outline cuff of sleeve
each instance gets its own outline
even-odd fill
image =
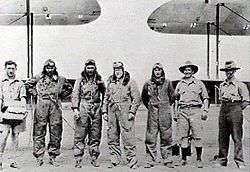
[[[128,112],[134,115],[137,114],[133,111],[131,110]]]

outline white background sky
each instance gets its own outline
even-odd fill
[[[166,0],[98,0],[101,7],[101,16],[95,21],[85,25],[73,26],[34,26],[34,74],[39,73],[45,60],[49,58],[54,59],[61,75],[74,79],[80,76],[85,60],[89,58],[95,58],[99,72],[103,75],[105,80],[112,72],[112,62],[116,60],[124,61],[125,67],[138,82],[140,87],[150,76],[152,67],[155,62],[159,62],[163,64],[168,78],[172,80],[179,79],[182,75],[177,69],[184,61],[189,60],[201,67],[196,76],[201,79],[206,79],[206,35],[179,35],[163,34],[152,31],[147,24],[147,19],[154,10],[168,1]],[[26,26],[0,26],[0,30],[1,34],[0,39],[0,68],[3,72],[4,66],[4,61],[11,59],[17,61],[18,65],[18,76],[22,78],[26,78],[26,66],[27,60],[26,49]],[[238,66],[242,68],[237,74],[238,78],[249,81],[250,65],[250,38],[246,36],[239,37],[235,36],[228,37],[220,36],[220,67],[224,66],[225,61],[231,59],[235,60]],[[211,77],[215,80],[215,37],[211,37]],[[224,78],[224,74],[220,72],[220,79]],[[4,73],[0,71],[0,77]]]

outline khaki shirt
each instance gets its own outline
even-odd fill
[[[5,78],[1,80],[0,85],[0,101],[1,99],[5,106],[7,106],[14,101],[20,101],[22,97],[26,97],[26,89],[24,85],[23,81],[22,81],[18,79],[13,79]]]
[[[220,84],[220,88],[219,99],[222,101],[249,101],[249,92],[246,85],[240,81],[234,78],[233,80],[229,82],[226,80],[222,83]]]
[[[182,79],[180,81],[177,85],[175,90],[175,94],[180,96],[178,104],[181,105],[202,105],[204,99],[209,99],[208,93],[206,88],[203,82],[199,80],[194,77],[193,76],[190,80]]]

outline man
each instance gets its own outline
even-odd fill
[[[5,78],[1,80],[0,85],[0,101],[1,111],[4,113],[8,113],[8,109],[15,105],[15,102],[21,102],[22,107],[18,107],[24,112],[22,113],[26,113],[26,90],[23,82],[20,80],[16,78],[16,74],[17,66],[16,62],[12,61],[6,61],[5,64],[5,70],[6,74]],[[19,133],[25,131],[26,126],[26,122],[24,118],[24,120],[19,122],[17,120],[16,122],[12,121],[4,121],[4,120],[1,115],[0,118],[0,170],[2,170],[3,153],[6,145],[7,139],[11,129],[11,133],[12,149],[14,154],[17,152],[19,140]],[[15,159],[15,155],[13,155],[12,164],[11,162],[10,167],[15,168],[19,168],[18,164],[17,164]]]
[[[91,163],[94,167],[98,167],[99,165],[96,161],[100,154],[99,146],[101,139],[102,119],[101,108],[102,102],[105,92],[105,86],[101,76],[98,74],[96,66],[95,61],[91,59],[86,61],[84,70],[81,74],[81,78],[77,79],[74,88],[72,95],[72,108],[74,112],[75,123],[74,146],[74,156],[76,160],[75,168],[82,168],[81,163],[85,148],[85,139],[88,134],[88,139],[89,153],[91,157]]]
[[[135,120],[136,112],[140,104],[140,94],[135,81],[130,78],[130,74],[124,70],[123,62],[113,62],[113,68],[114,72],[112,76],[109,77],[108,83],[107,90],[105,94],[103,110],[104,119],[108,118],[107,119],[108,123],[108,128],[107,132],[108,138],[108,144],[110,152],[110,157],[111,163],[109,167],[110,168],[117,166],[120,162],[121,155],[120,142],[120,134],[122,139],[126,156],[128,163],[127,165],[132,169],[138,168],[136,154],[135,131]]]
[[[237,80],[235,76],[235,72],[241,68],[237,67],[234,61],[225,61],[225,67],[220,69],[220,71],[225,71],[226,79],[220,85],[219,99],[221,100],[221,104],[219,118],[219,139],[218,137],[219,145],[219,150],[218,161],[217,166],[227,166],[227,161],[229,146],[230,138],[231,134],[234,144],[234,160],[238,168],[244,168],[245,166],[243,157],[242,140],[243,128],[242,130],[243,120],[243,116],[242,112],[249,104],[249,92],[246,85],[240,81]]]
[[[177,113],[174,120],[177,120],[177,126],[178,130],[177,132],[181,147],[182,157],[181,165],[187,165],[187,159],[189,143],[190,139],[194,139],[194,144],[195,144],[197,159],[196,157],[197,163],[197,167],[202,168],[203,166],[201,158],[202,152],[202,140],[204,135],[202,127],[202,120],[207,120],[208,106],[209,104],[208,99],[209,99],[207,91],[204,84],[193,76],[198,70],[198,66],[195,65],[188,61],[178,69],[184,74],[184,76],[177,85],[175,90],[175,94],[177,98]],[[192,135],[190,135],[190,131],[192,131]]]
[[[50,59],[44,62],[44,67],[42,73],[37,75],[33,78],[27,81],[27,84],[29,87],[30,92],[32,92],[34,96],[37,96],[37,103],[35,109],[34,116],[33,139],[34,142],[33,153],[37,160],[37,166],[40,166],[44,164],[43,158],[45,151],[45,138],[46,134],[47,124],[49,125],[50,138],[48,146],[49,161],[50,165],[59,166],[55,159],[60,153],[61,142],[62,136],[62,120],[61,99],[68,96],[71,93],[72,89],[71,85],[68,83],[64,77],[58,75],[58,73],[56,70],[56,66],[54,61]]]
[[[164,165],[169,166],[167,167],[173,168],[172,161],[169,156],[173,152],[171,151],[172,141],[172,116],[171,111],[172,113],[171,104],[173,103],[172,99],[174,91],[172,84],[168,79],[165,79],[165,73],[163,67],[160,63],[156,63],[153,67],[151,79],[144,84],[142,94],[142,100],[148,111],[147,127],[145,144],[146,146],[146,157],[147,161],[144,167],[146,168],[150,168],[154,166],[153,162],[156,161],[157,155],[157,151],[156,146],[158,133],[160,133],[160,149],[162,157],[164,161]]]

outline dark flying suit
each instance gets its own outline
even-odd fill
[[[108,144],[110,152],[110,158],[112,163],[119,163],[121,155],[120,142],[120,133],[123,142],[125,153],[127,158],[128,164],[131,168],[136,165],[137,165],[136,150],[135,135],[135,131],[134,120],[128,120],[128,114],[133,112],[134,116],[140,104],[140,94],[136,82],[130,78],[129,72],[125,72],[124,77],[121,82],[116,81],[114,75],[109,78],[108,83],[107,89],[105,95],[103,109],[103,113],[108,113],[108,128],[107,132],[108,138]]]
[[[144,84],[142,94],[142,100],[148,111],[147,127],[145,144],[146,146],[146,156],[148,162],[156,160],[157,156],[157,152],[156,148],[157,136],[160,132],[160,149],[162,157],[164,160],[164,162],[170,161],[169,156],[171,148],[172,140],[172,117],[171,102],[172,104],[171,97],[173,96],[174,90],[172,84],[169,80],[165,79],[165,74],[159,79],[155,78],[152,70],[152,76],[150,80]]]
[[[50,157],[55,157],[60,154],[60,150],[62,135],[62,117],[61,102],[61,98],[68,96],[72,90],[72,86],[68,83],[64,77],[60,76],[56,73],[51,77],[43,73],[37,75],[33,78],[27,81],[27,83],[30,87],[32,93],[37,95],[37,103],[35,108],[34,117],[33,140],[34,141],[33,154],[36,158],[44,156],[45,150],[45,138],[46,134],[47,124],[49,124],[50,138],[48,146],[48,152]]]
[[[88,78],[85,71],[82,72],[82,77],[76,80],[76,81],[72,95],[72,109],[77,108],[80,112],[80,119],[75,120],[74,148],[74,157],[82,157],[84,153],[86,136],[88,136],[89,153],[92,159],[97,159],[100,154],[99,146],[101,139],[102,120],[101,109],[101,94],[103,98],[106,89],[103,81],[100,75],[96,72],[92,80]]]

